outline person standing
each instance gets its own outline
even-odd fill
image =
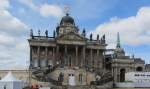
[[[4,89],[6,89],[6,85],[4,85]]]

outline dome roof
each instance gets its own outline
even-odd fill
[[[70,16],[69,15],[67,12],[66,16],[62,17],[61,23],[59,24],[65,23],[69,23],[74,24],[74,19]]]

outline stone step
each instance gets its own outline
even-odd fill
[[[41,89],[52,89],[49,87],[41,87],[43,88],[38,88]]]

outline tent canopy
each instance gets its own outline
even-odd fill
[[[1,81],[12,81],[10,82],[17,81],[22,81],[17,79],[12,75],[12,74],[11,70],[4,78],[1,79],[3,80],[0,80]]]
[[[1,81],[0,79],[0,89],[23,89],[23,82],[22,81],[17,79],[13,76],[11,72],[9,72],[4,78],[3,77]]]

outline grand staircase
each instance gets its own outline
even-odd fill
[[[91,84],[92,85],[103,85],[113,81],[113,78],[111,72],[105,72],[102,76],[101,74],[101,79],[96,81],[92,81]]]
[[[57,64],[56,66],[44,68],[36,68],[32,69],[32,78],[41,82],[50,82],[54,85],[61,85],[63,84],[59,81],[55,80],[48,76],[48,74],[49,74],[55,70],[58,66]]]

